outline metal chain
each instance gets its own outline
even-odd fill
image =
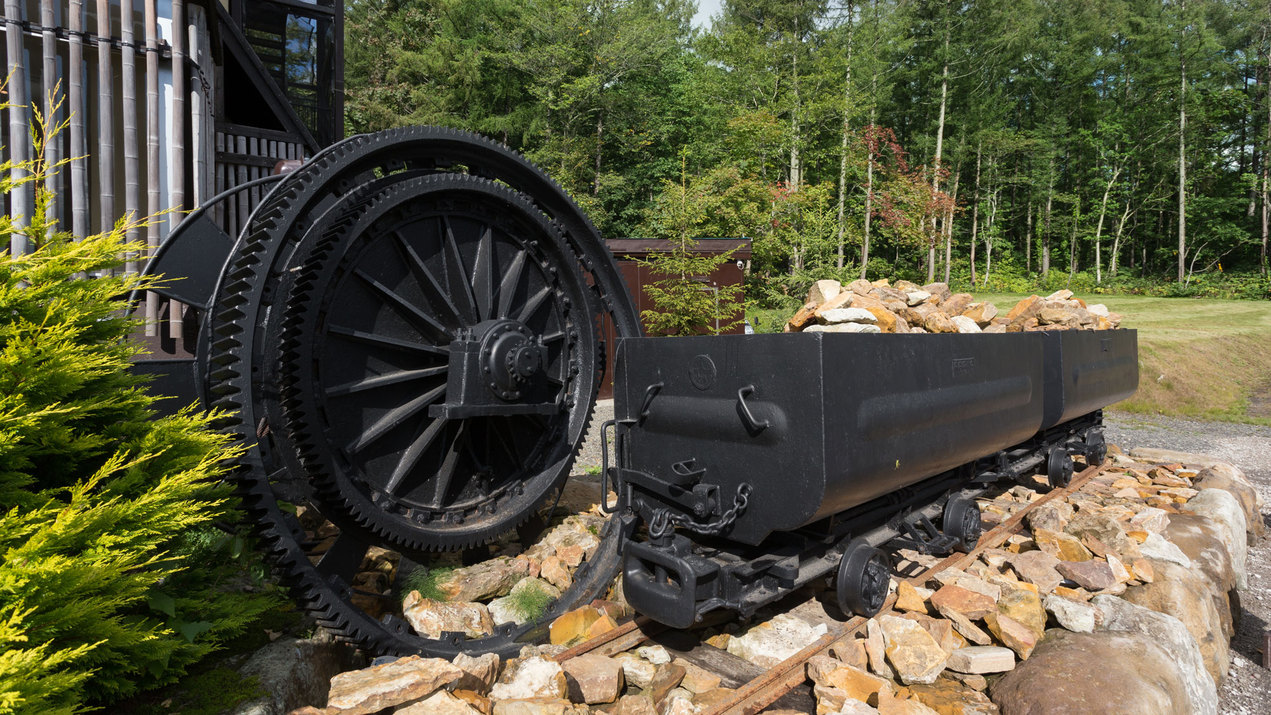
[[[717,520],[704,523],[695,522],[689,516],[673,513],[667,508],[655,509],[649,523],[649,534],[651,538],[658,539],[667,535],[677,526],[704,535],[718,535],[727,530],[746,509],[752,488],[749,483],[743,482],[738,487],[733,506],[722,514]]]

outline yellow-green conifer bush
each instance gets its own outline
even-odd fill
[[[145,249],[125,242],[125,221],[104,233],[76,240],[45,219],[51,196],[44,188],[45,168],[38,159],[25,166],[37,196],[34,215],[21,230],[10,216],[0,217],[0,247],[19,231],[32,239],[33,251],[18,257],[0,251],[0,712],[72,712],[106,704],[141,690],[175,681],[188,667],[241,630],[274,602],[273,596],[247,593],[236,584],[241,575],[213,522],[231,522],[228,488],[219,482],[233,453],[226,437],[208,428],[208,416],[189,410],[174,417],[155,417],[151,397],[127,368],[138,348],[125,339],[135,326],[122,309],[122,298],[145,281],[133,276],[112,275],[126,253]],[[0,165],[0,190],[14,189],[12,165]],[[43,155],[38,140],[45,132],[37,125],[35,157]]]

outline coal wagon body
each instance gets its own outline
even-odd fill
[[[712,608],[727,607],[746,612],[849,561],[853,547],[878,558],[873,546],[897,537],[932,553],[972,544],[975,538],[974,485],[1030,474],[1039,465],[1054,485],[1063,485],[1072,474],[1072,454],[1102,461],[1104,448],[1098,410],[1132,394],[1137,384],[1136,333],[1121,330],[1093,332],[1036,332],[989,335],[935,334],[896,335],[815,333],[687,338],[637,338],[620,341],[615,381],[616,459],[611,471],[625,505],[649,525],[649,539],[625,547],[624,588],[634,607],[668,624],[685,626]],[[845,574],[840,586],[846,610],[866,611],[886,593],[857,593],[865,573]]]

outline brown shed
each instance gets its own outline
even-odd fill
[[[626,285],[634,300],[637,310],[641,312],[654,307],[645,286],[659,278],[650,268],[640,263],[655,254],[672,251],[671,241],[664,239],[616,238],[605,241],[617,262]],[[695,252],[701,254],[721,254],[733,251],[732,260],[717,267],[711,275],[699,277],[707,291],[720,286],[742,284],[745,273],[749,268],[751,256],[751,240],[747,238],[698,238]],[[600,387],[600,399],[612,397],[613,357],[615,338],[613,326],[606,320],[601,333],[607,347],[605,378]],[[727,334],[743,333],[744,327],[740,325],[723,332]]]

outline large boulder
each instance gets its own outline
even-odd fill
[[[1218,527],[1218,531],[1228,556],[1236,587],[1243,589],[1248,587],[1246,567],[1248,544],[1246,534],[1247,530],[1245,514],[1238,500],[1230,493],[1224,490],[1212,488],[1202,490],[1182,507],[1183,511],[1208,519]]]
[[[1198,645],[1183,623],[1178,618],[1141,607],[1115,596],[1099,595],[1092,599],[1093,604],[1103,613],[1103,620],[1099,628],[1105,631],[1132,632],[1145,636],[1166,651],[1179,668],[1181,682],[1186,692],[1191,712],[1201,715],[1217,712],[1217,691],[1214,680],[1207,671]]]
[[[1246,519],[1247,537],[1251,545],[1266,532],[1261,511],[1261,500],[1257,491],[1240,470],[1229,464],[1216,462],[1199,473],[1192,484],[1196,490],[1221,489],[1230,493],[1240,504]]]
[[[1186,715],[1193,712],[1178,666],[1168,653],[1146,636],[1129,632],[1074,633],[1056,629],[1049,631],[1028,660],[1021,663],[992,685],[990,693],[1003,715],[1069,715],[1073,713],[1115,713],[1119,715]]]
[[[1186,568],[1167,561],[1150,560],[1155,576],[1154,582],[1128,588],[1123,596],[1125,600],[1148,609],[1173,616],[1182,622],[1198,644],[1208,672],[1215,682],[1221,685],[1229,666],[1229,638],[1231,631],[1230,620],[1225,622],[1215,602],[1217,597],[1226,596],[1197,569]]]

